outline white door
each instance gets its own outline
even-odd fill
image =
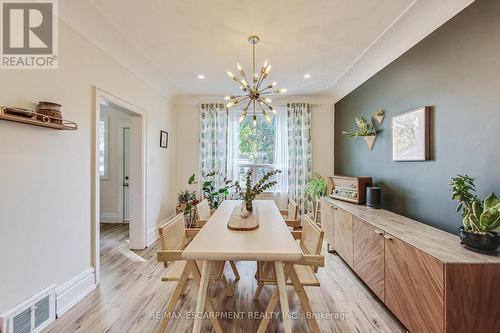
[[[129,157],[130,155],[129,150],[130,128],[123,128],[123,159],[122,164],[123,162],[123,222],[129,222],[130,218],[129,217],[129,183],[130,179],[129,172]]]

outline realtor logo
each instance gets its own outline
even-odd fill
[[[57,29],[58,25],[57,6],[57,0],[30,1],[26,0],[0,0],[1,16],[1,58],[0,69],[56,69],[58,66],[58,59],[57,55],[58,47]]]

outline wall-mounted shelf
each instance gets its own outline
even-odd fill
[[[44,127],[59,130],[77,130],[77,124],[74,122],[58,119],[58,121],[62,121],[61,125],[50,121],[52,117],[46,116],[45,121],[37,119],[37,115],[33,111],[33,115],[31,118],[14,115],[9,114],[5,113],[3,109],[0,109],[0,120],[3,120],[15,122],[31,125]]]

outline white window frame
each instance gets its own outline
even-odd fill
[[[109,178],[109,116],[104,116],[100,119],[100,123],[103,122],[104,124],[104,133],[99,133],[99,137],[104,136],[103,141],[104,139],[104,163],[103,161],[104,172],[102,175],[99,169],[100,179],[103,180],[108,180]]]

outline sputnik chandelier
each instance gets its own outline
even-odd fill
[[[270,112],[276,113],[276,110],[271,106],[272,100],[267,96],[274,94],[286,93],[287,89],[280,89],[276,88],[277,82],[273,82],[269,84],[263,82],[267,79],[271,66],[266,59],[259,73],[256,72],[255,57],[255,48],[260,39],[257,35],[252,35],[247,39],[252,46],[253,57],[252,58],[252,75],[251,84],[249,83],[244,71],[239,63],[236,64],[241,78],[235,75],[229,71],[227,71],[228,76],[239,84],[241,91],[245,94],[234,96],[226,96],[224,99],[229,102],[226,105],[227,108],[240,104],[246,104],[240,118],[240,123],[246,118],[249,108],[252,107],[253,117],[253,125],[257,126],[257,117],[256,112],[257,108],[260,108],[267,122],[271,122]]]

